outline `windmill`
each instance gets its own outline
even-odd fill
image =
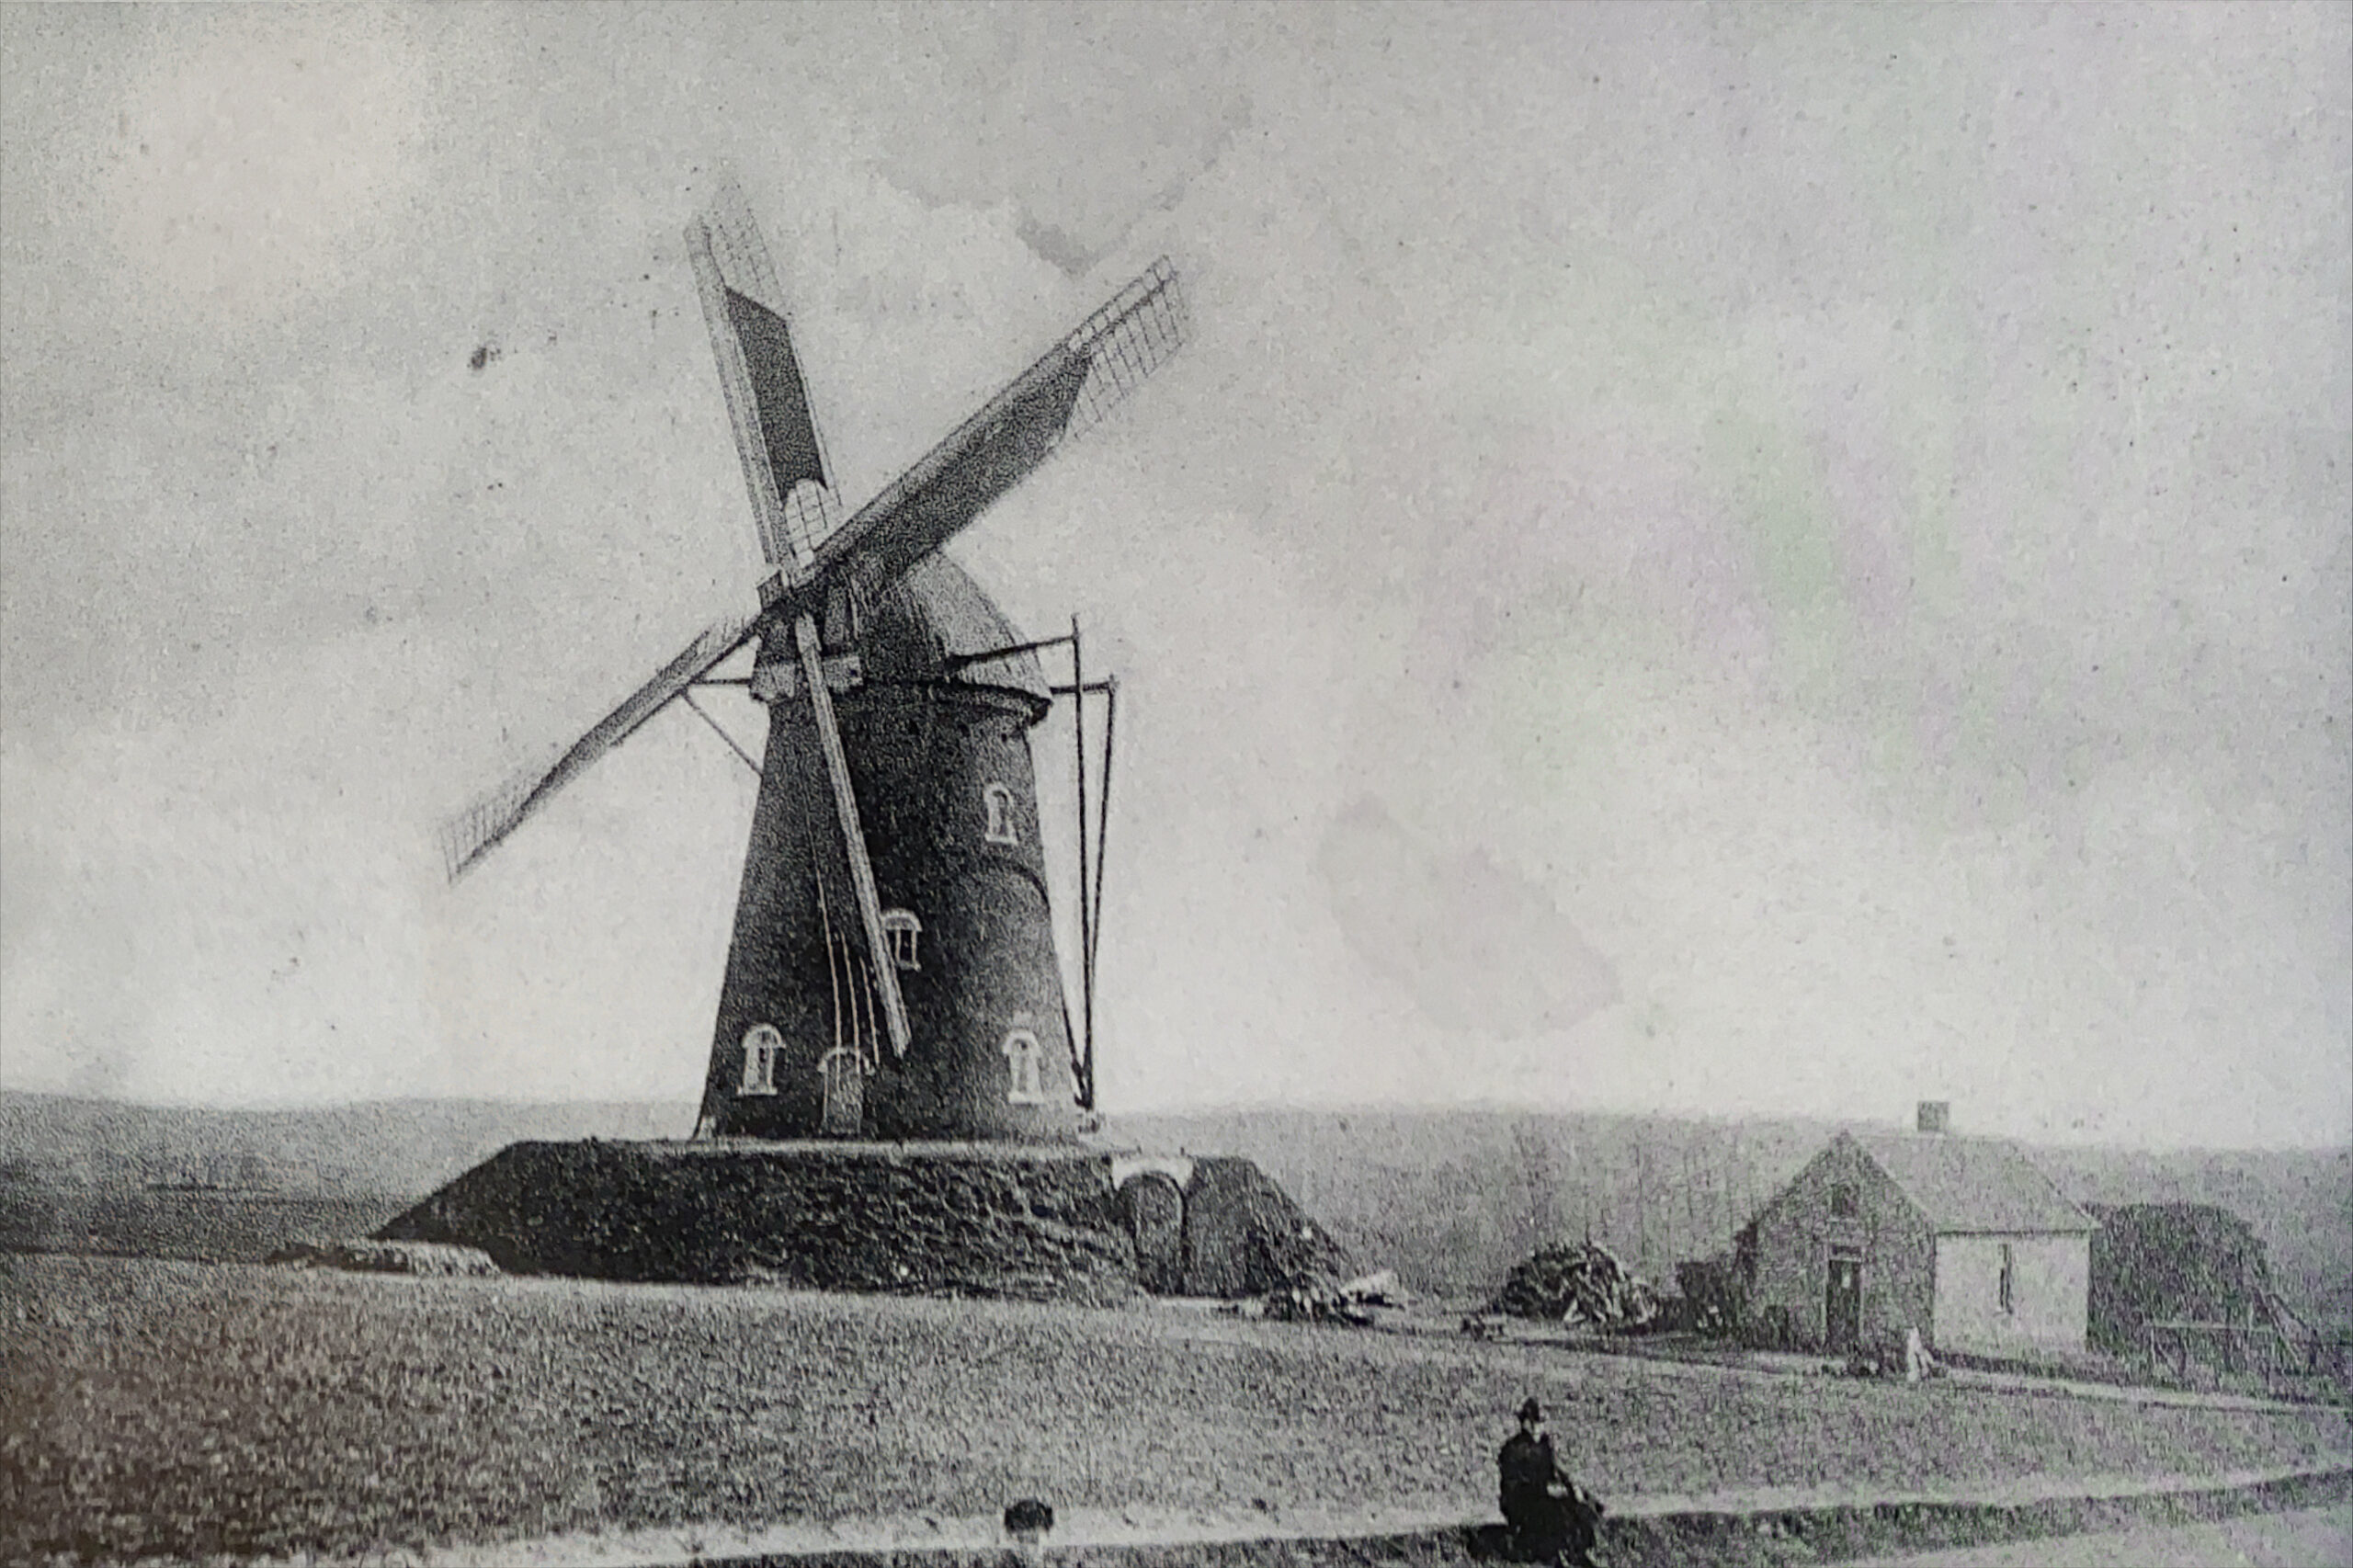
[[[718,619],[553,761],[524,771],[445,824],[441,837],[450,877],[462,876],[568,784],[668,705],[705,684],[743,684],[768,710],[767,735],[697,1135],[716,1137],[1057,1140],[1073,1136],[1094,1098],[1091,1012],[1095,891],[1088,889],[1085,701],[1113,688],[1086,679],[1076,634],[1027,641],[941,547],[1071,437],[1097,424],[1184,342],[1188,324],[1176,273],[1164,259],[1129,284],[880,494],[845,517],[813,415],[777,277],[749,210],[730,187],[686,232],[767,569],[756,612]],[[1029,733],[1062,695],[1078,706],[1081,958],[1090,1027],[1075,1045],[1053,940]],[[713,671],[744,647],[757,649],[749,676],[725,683]],[[1037,655],[1066,646],[1072,679],[1050,684]]]

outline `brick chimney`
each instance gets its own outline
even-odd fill
[[[1916,1131],[1923,1134],[1943,1134],[1948,1131],[1949,1120],[1949,1101],[1922,1101],[1916,1104]]]

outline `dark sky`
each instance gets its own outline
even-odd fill
[[[473,8],[394,12],[11,7],[0,14],[0,1082],[236,1105],[389,1094],[690,1097],[699,1081],[751,796],[742,767],[687,716],[664,717],[454,892],[438,884],[430,824],[514,763],[568,737],[753,585],[757,554],[679,231],[723,165],[767,225],[833,460],[859,500],[1157,253],[1189,279],[1199,340],[1120,419],[1004,504],[955,549],[1021,623],[1042,632],[1078,612],[1124,692],[1102,1004],[1109,1104],[1404,1100],[1887,1116],[1946,1096],[1963,1129],[2154,1143],[2343,1142],[2353,1131],[2353,789],[2348,789],[2353,27],[2344,7],[1281,9]]]

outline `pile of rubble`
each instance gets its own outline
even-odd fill
[[[300,1243],[274,1251],[266,1261],[271,1265],[425,1276],[493,1276],[501,1272],[492,1258],[479,1248],[464,1245],[367,1239],[347,1239],[320,1244]]]
[[[1403,1306],[1406,1299],[1392,1271],[1382,1270],[1337,1285],[1316,1279],[1299,1279],[1267,1293],[1260,1302],[1260,1315],[1267,1321],[1333,1324],[1369,1328],[1376,1324],[1375,1308]]]
[[[1649,1285],[1625,1269],[1608,1250],[1588,1240],[1580,1244],[1557,1244],[1540,1249],[1515,1267],[1488,1310],[1496,1313],[1617,1330],[1648,1327],[1659,1315],[1659,1300]]]

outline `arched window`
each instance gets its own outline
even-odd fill
[[[919,970],[918,939],[923,928],[919,918],[910,911],[892,908],[881,915],[881,923],[891,958],[896,968],[908,971]]]
[[[772,1096],[778,1093],[775,1083],[776,1067],[783,1048],[782,1036],[773,1026],[761,1022],[749,1029],[744,1037],[744,1068],[738,1093],[743,1096]]]
[[[1013,790],[1001,783],[992,781],[984,787],[983,794],[986,816],[985,837],[988,842],[1007,845],[1018,845],[1021,841],[1013,810],[1014,801]]]
[[[1014,1104],[1043,1104],[1046,1100],[1040,1072],[1040,1049],[1035,1035],[1028,1029],[1014,1029],[1006,1036],[1002,1048],[1007,1061],[1008,1072],[1007,1102]]]

